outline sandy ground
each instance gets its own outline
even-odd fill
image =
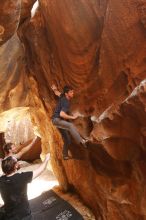
[[[95,218],[93,214],[90,209],[89,209],[84,205],[76,194],[68,193],[63,193],[60,189],[57,181],[51,169],[51,166],[49,165],[47,170],[44,171],[39,177],[35,179],[29,184],[28,185],[28,198],[29,200],[34,198],[40,195],[41,193],[50,189],[52,189],[61,197],[65,200],[69,202],[83,217],[86,220],[95,220]],[[39,160],[37,161],[36,161],[32,164],[30,164],[24,161],[22,162],[20,162],[22,167],[19,171],[19,172],[28,171],[32,171],[38,167],[40,163],[40,160]],[[4,204],[3,203],[3,202],[0,196],[0,205]],[[0,169],[0,174],[2,174],[2,172]]]

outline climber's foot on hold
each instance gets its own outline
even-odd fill
[[[67,160],[71,159],[71,156],[67,155],[63,155],[63,160]]]
[[[82,146],[87,149],[88,147],[88,142],[90,141],[83,139],[81,143]]]

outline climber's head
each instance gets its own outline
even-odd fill
[[[20,167],[18,162],[16,158],[12,156],[10,156],[2,160],[2,164],[1,165],[3,173],[7,175],[11,174],[18,170]]]
[[[74,95],[74,91],[72,87],[68,86],[65,86],[63,89],[63,95],[65,95],[67,99],[72,99]]]
[[[3,146],[3,150],[5,154],[5,155],[13,153],[15,153],[16,149],[14,144],[12,143],[7,143]]]

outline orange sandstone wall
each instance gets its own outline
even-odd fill
[[[87,205],[91,207],[95,214],[97,219],[110,220],[135,220],[145,219],[145,207],[146,201],[145,197],[146,167],[145,161],[146,153],[146,80],[146,4],[144,0],[101,0],[40,0],[35,15],[31,17],[31,9],[35,1],[15,1],[1,0],[0,7],[2,12],[0,16],[0,73],[2,77],[0,77],[0,112],[16,106],[29,106],[33,123],[39,127],[39,131],[42,137],[42,155],[50,150],[52,157],[52,166],[62,188],[66,190],[72,187],[76,190]],[[60,90],[66,84],[70,84],[75,90],[76,96],[72,104],[72,109],[81,113],[82,117],[75,122],[82,135],[92,137],[88,150],[83,149],[72,141],[70,148],[74,159],[67,161],[62,161],[61,153],[62,149],[62,140],[57,130],[51,123],[51,115],[56,101],[51,89],[52,82],[56,84]]]

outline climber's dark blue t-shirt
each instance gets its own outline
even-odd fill
[[[70,104],[69,100],[64,96],[60,96],[62,97],[59,97],[59,100],[54,112],[53,117],[52,115],[52,119],[56,118],[60,118],[60,112],[62,111],[66,113],[68,113],[69,112]]]

